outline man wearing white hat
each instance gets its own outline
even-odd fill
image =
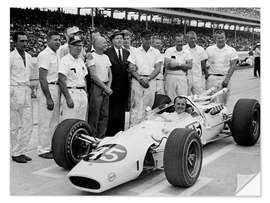
[[[59,71],[59,85],[62,93],[60,105],[60,121],[70,118],[75,118],[83,120],[86,120],[87,106],[88,102],[86,90],[86,84],[85,77],[88,72],[83,60],[79,56],[83,47],[83,45],[81,37],[75,35],[69,39],[68,46],[69,44],[69,53],[60,60]]]
[[[77,27],[78,26],[72,26],[74,27],[70,27],[65,30],[65,35],[67,42],[61,46],[60,47],[58,50],[58,55],[60,59],[64,56],[68,54],[69,52],[68,39],[69,41],[70,37],[72,37],[76,35],[81,37],[82,33],[84,32]],[[80,54],[80,56],[84,61],[86,54],[85,49],[83,48]]]

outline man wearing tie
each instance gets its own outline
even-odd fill
[[[105,53],[109,58],[112,65],[111,67],[112,75],[112,83],[111,88],[114,94],[110,95],[109,106],[109,118],[106,136],[114,136],[118,131],[124,130],[125,122],[125,113],[128,109],[129,93],[130,85],[128,73],[128,66],[127,59],[130,53],[125,49],[122,48],[123,44],[123,40],[124,34],[117,30],[110,37],[111,43],[112,41],[113,46],[108,49]]]

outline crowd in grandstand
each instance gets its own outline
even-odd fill
[[[87,48],[89,40],[86,39],[90,38],[90,27],[91,17],[90,15],[80,16],[73,14],[67,14],[56,11],[42,11],[39,9],[28,9],[12,8],[11,11],[10,34],[12,35],[15,30],[24,30],[28,35],[29,40],[28,51],[32,56],[37,56],[38,53],[46,47],[46,35],[49,30],[57,30],[61,35],[61,44],[65,43],[65,38],[63,34],[65,27],[76,25],[85,32],[85,42]],[[116,19],[99,15],[95,17],[95,27],[107,40],[109,43],[109,38],[108,38],[114,29],[129,29],[132,33],[132,46],[137,47],[141,44],[140,37],[140,33],[145,29],[145,24],[146,23],[134,20]],[[174,42],[174,37],[177,33],[185,31],[183,25],[164,24],[155,22],[149,22],[149,28],[153,34],[159,37],[163,43],[163,52],[169,47],[173,46]],[[237,35],[236,39],[234,31],[226,30],[227,40],[227,44],[239,51],[245,51],[250,50],[251,47],[259,41],[259,37],[255,35],[255,42],[253,41],[251,33],[237,31]],[[213,30],[209,28],[197,27],[187,27],[187,31],[194,30],[198,35],[198,44],[205,48],[214,43],[212,36]],[[11,50],[14,48],[11,40]]]
[[[229,8],[213,7],[211,8],[206,8],[209,10],[215,11],[223,13],[236,15],[244,17],[257,18],[257,19],[260,18],[260,13],[259,8],[235,8],[231,7]]]

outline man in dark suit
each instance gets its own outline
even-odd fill
[[[129,105],[128,103],[129,99],[130,83],[129,79],[128,64],[127,60],[129,53],[127,50],[122,48],[123,44],[123,33],[117,30],[109,37],[112,43],[112,47],[109,48],[105,53],[109,58],[111,63],[112,79],[111,89],[112,89],[114,94],[110,95],[109,106],[109,118],[106,136],[114,136],[118,131],[124,130],[125,124],[125,111],[128,111]]]

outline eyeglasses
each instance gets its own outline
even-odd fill
[[[27,42],[29,40],[19,40],[19,42]]]

